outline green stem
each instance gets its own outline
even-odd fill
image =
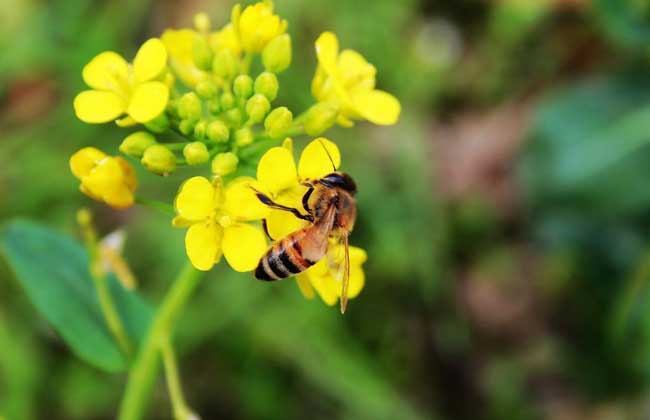
[[[168,215],[174,216],[175,212],[174,207],[166,203],[156,200],[141,197],[137,196],[136,199],[136,203],[162,212]]]
[[[193,419],[194,415],[188,406],[185,399],[182,388],[175,356],[173,348],[171,344],[171,340],[168,337],[161,345],[161,351],[167,380],[168,390],[171,399],[173,410],[175,420],[188,420]]]
[[[92,276],[102,312],[110,332],[113,336],[121,349],[127,357],[130,357],[132,353],[132,348],[131,343],[127,335],[115,306],[110,292],[105,274],[101,274],[93,273]]]
[[[627,282],[614,308],[613,315],[611,319],[611,330],[613,338],[618,340],[624,338],[629,319],[634,305],[637,300],[643,299],[642,294],[643,289],[648,286],[650,279],[650,251],[647,251],[641,258],[633,275]]]
[[[173,326],[189,297],[198,285],[201,272],[194,269],[189,260],[174,282],[171,288],[163,300],[142,343],[137,356],[131,368],[127,385],[121,404],[118,420],[136,420],[141,419],[146,408],[159,368],[160,347],[171,335]]]

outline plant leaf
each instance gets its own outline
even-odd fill
[[[120,351],[105,323],[88,266],[88,257],[86,251],[79,243],[48,228],[29,221],[13,221],[4,228],[0,236],[0,248],[20,283],[37,309],[57,331],[78,357],[106,371],[120,371],[127,367],[127,359]],[[134,293],[124,289],[114,276],[108,275],[108,282],[115,305],[129,337],[133,343],[138,343],[145,333],[152,316],[152,307]]]

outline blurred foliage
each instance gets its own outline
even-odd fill
[[[644,419],[650,381],[649,235],[650,101],[650,2],[643,0],[600,0],[408,1],[277,0],[278,12],[292,22],[289,31],[294,39],[294,66],[282,76],[279,102],[302,108],[311,103],[308,88],[316,62],[312,43],[321,30],[336,30],[342,44],[361,51],[378,69],[378,86],[397,94],[404,107],[400,125],[384,130],[361,124],[354,130],[332,132],[343,151],[343,166],[360,185],[358,224],[352,242],[368,249],[367,287],[344,316],[316,301],[305,301],[291,280],[270,286],[217,267],[204,281],[179,325],[176,341],[188,401],[204,418],[509,419]],[[64,236],[80,238],[74,223],[77,208],[91,205],[103,234],[124,226],[129,236],[124,254],[139,279],[141,296],[156,303],[184,259],[182,232],[171,229],[167,216],[137,209],[116,213],[83,198],[67,168],[67,159],[78,147],[93,143],[115,153],[122,135],[114,126],[86,126],[75,119],[70,98],[83,86],[79,70],[95,53],[112,48],[130,55],[141,41],[166,27],[188,26],[195,11],[205,10],[222,23],[232,2],[145,2],[81,0],[51,2],[25,0],[0,3],[0,220],[32,219]],[[40,317],[4,260],[0,264],[0,419],[112,419],[125,381],[124,374],[107,374],[75,359],[64,339]],[[185,170],[156,183],[148,173],[139,173],[143,188],[170,202],[179,183],[192,172]],[[160,380],[150,418],[169,418],[170,409]]]

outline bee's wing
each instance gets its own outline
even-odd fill
[[[349,242],[347,233],[336,237],[336,242],[335,249],[337,250],[334,254],[330,256],[329,260],[331,271],[335,279],[341,283],[341,298],[340,296],[341,313],[343,314],[346,310],[348,299],[348,291],[350,272]]]

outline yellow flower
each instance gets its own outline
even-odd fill
[[[196,31],[189,29],[173,30],[169,29],[162,34],[161,39],[165,46],[169,54],[170,62],[170,66],[183,83],[191,87],[195,87],[197,83],[207,77],[207,73],[197,67],[194,61],[193,45],[195,37],[201,36]]]
[[[247,223],[264,218],[268,209],[256,198],[252,187],[257,187],[254,179],[247,177],[236,178],[224,188],[218,178],[213,184],[207,178],[198,176],[189,179],[182,185],[175,200],[175,206],[177,214],[172,223],[175,227],[188,227],[185,239],[186,252],[191,262],[198,270],[209,271],[220,259],[222,254],[233,269],[240,272],[253,271],[267,248],[265,237],[260,227]]]
[[[325,32],[320,35],[315,44],[317,56],[319,64],[312,83],[312,93],[319,102],[329,102],[335,104],[339,107],[338,123],[344,126],[351,126],[354,119],[364,119],[379,125],[391,125],[396,123],[399,117],[401,106],[398,100],[389,93],[375,89],[375,80],[376,70],[374,66],[366,61],[364,57],[352,50],[344,50],[339,53],[338,39],[332,32]]]
[[[286,139],[284,146],[269,149],[260,159],[257,169],[257,179],[259,190],[266,194],[277,203],[298,209],[305,214],[302,204],[302,198],[308,188],[300,183],[309,179],[317,179],[335,171],[323,146],[324,144],[337,168],[340,164],[340,153],[336,144],[325,138],[319,138],[309,143],[303,150],[297,168],[293,157],[291,141]],[[278,240],[290,233],[305,226],[307,222],[299,219],[291,213],[281,210],[269,209],[267,219],[267,228],[270,235],[274,240]]]
[[[232,25],[238,32],[242,47],[245,51],[253,53],[260,53],[269,42],[275,37],[284,33],[287,27],[287,21],[281,18],[277,15],[273,14],[273,2],[269,0],[246,7],[243,12],[239,15],[239,5],[235,6],[232,16]]]
[[[74,107],[77,117],[86,123],[102,123],[114,120],[126,113],[130,117],[120,121],[122,125],[128,125],[136,122],[145,123],[152,120],[163,112],[167,104],[169,96],[169,89],[166,84],[158,80],[163,74],[166,67],[167,57],[167,51],[161,40],[153,38],[143,44],[137,53],[131,66],[121,55],[111,51],[101,53],[91,60],[84,68],[82,74],[85,83],[92,88],[77,95],[74,101]]]
[[[241,45],[239,39],[232,23],[229,23],[220,30],[209,35],[208,40],[210,47],[216,52],[225,49],[230,50],[234,56],[239,56],[241,53]]]
[[[315,290],[324,302],[328,305],[332,306],[336,304],[341,296],[341,277],[343,273],[338,273],[343,264],[344,254],[343,246],[331,242],[327,256],[310,268],[297,276],[297,281],[301,291],[305,297],[309,299],[313,298]],[[361,265],[367,260],[367,253],[361,248],[349,246],[350,262],[350,271],[348,291],[348,298],[351,299],[359,295],[365,284],[365,274]]]
[[[81,182],[80,189],[83,193],[96,200],[101,201],[117,209],[127,208],[134,203],[134,193],[137,186],[137,182],[134,171],[127,161],[120,157],[112,157],[93,147],[86,147],[76,152],[70,159],[70,167],[72,172]]]

